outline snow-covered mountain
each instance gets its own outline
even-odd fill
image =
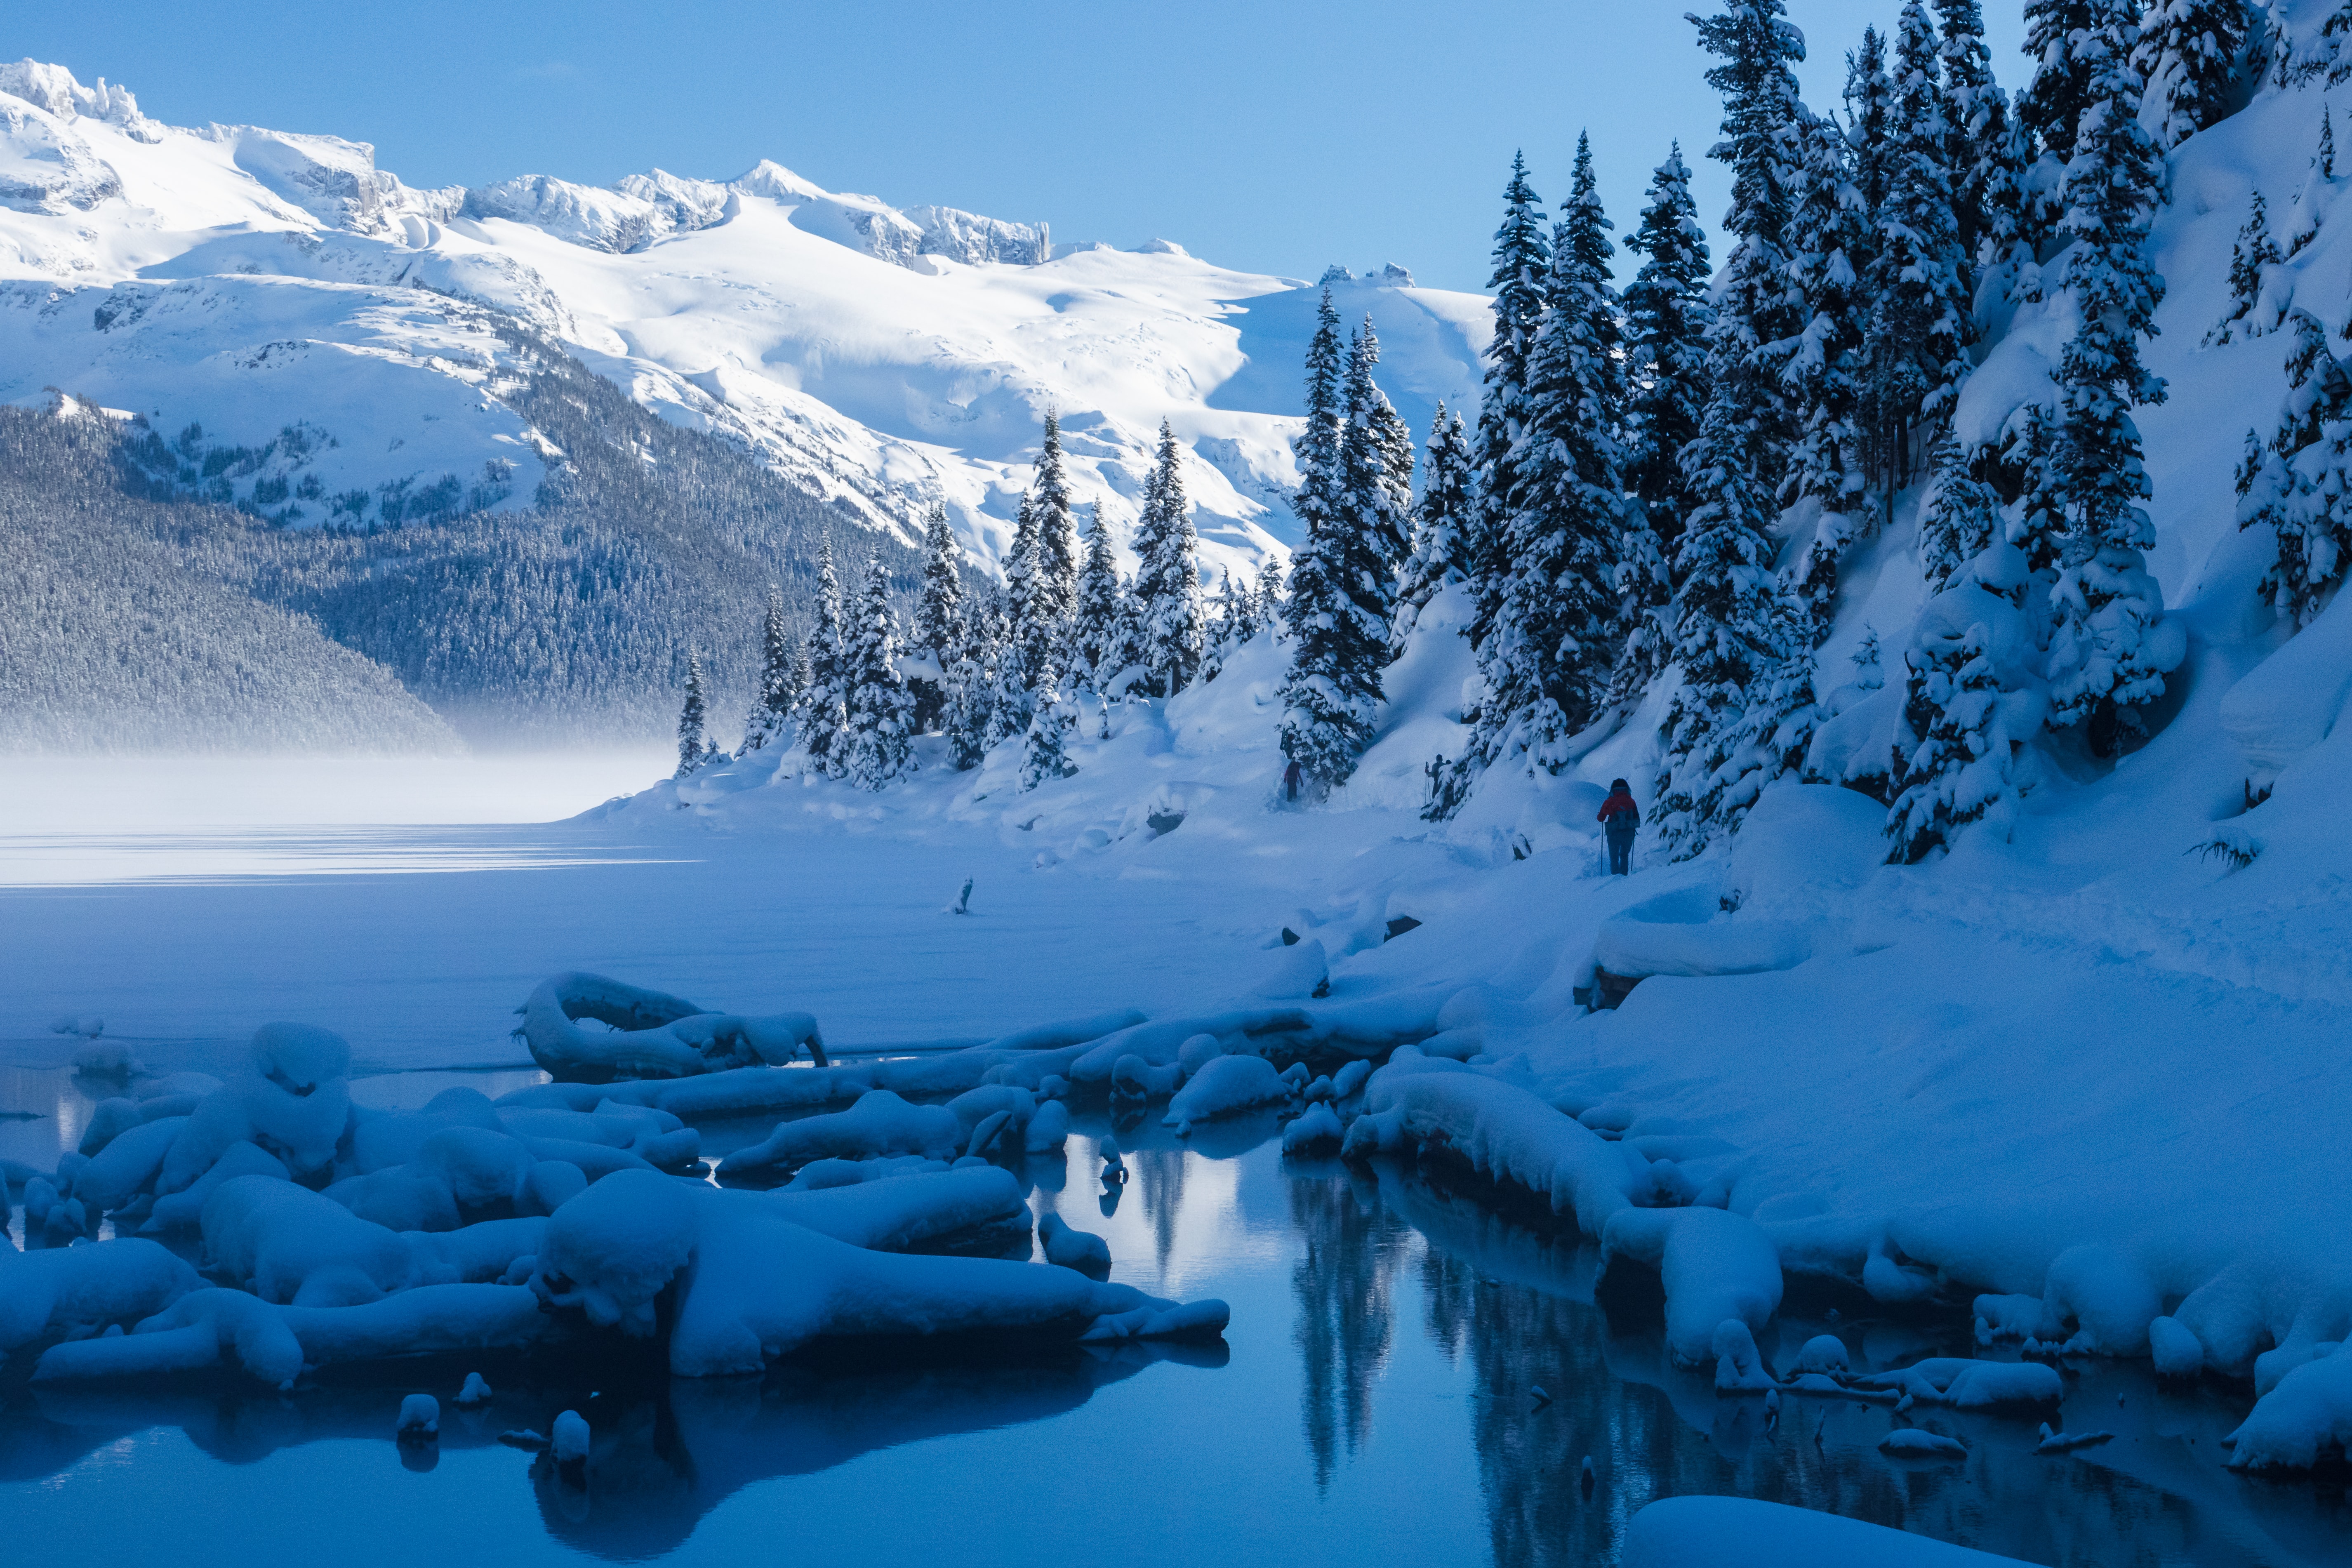
[[[166,127],[144,116],[129,90],[29,60],[0,67],[0,402],[37,406],[59,389],[141,415],[171,437],[195,425],[205,493],[299,526],[528,506],[553,450],[499,395],[515,354],[499,334],[505,315],[550,333],[666,419],[738,438],[815,490],[903,537],[932,500],[944,500],[981,560],[1001,553],[1045,409],[1059,407],[1078,500],[1101,501],[1118,529],[1133,519],[1156,426],[1166,417],[1193,455],[1187,476],[1211,566],[1246,562],[1288,540],[1289,436],[1316,291],[1302,281],[1221,268],[1157,239],[1134,250],[1054,243],[1047,226],[827,192],[770,161],[724,184],[654,171],[602,189],[530,174],[477,188],[415,189],[380,167],[366,143],[243,126]],[[1369,279],[1332,275],[1343,313],[1373,317],[1384,345],[1383,385],[1420,431],[1436,401],[1473,398],[1489,313],[1484,298],[1417,288],[1395,267]]]

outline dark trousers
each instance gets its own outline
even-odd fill
[[[1610,859],[1611,875],[1630,875],[1630,862],[1635,837],[1634,834],[1611,831],[1606,835]]]

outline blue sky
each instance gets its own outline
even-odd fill
[[[1611,214],[1630,231],[1650,169],[1680,136],[1711,227],[1722,210],[1727,182],[1702,158],[1718,117],[1682,5],[1670,0],[1462,0],[1413,5],[1385,0],[1196,0],[1181,7],[1037,0],[877,0],[829,5],[578,0],[562,4],[419,1],[364,8],[249,0],[229,6],[119,0],[102,6],[16,7],[0,47],[129,85],[149,112],[173,123],[247,122],[373,142],[382,164],[415,184],[480,184],[527,172],[600,184],[650,167],[724,179],[769,156],[827,187],[1052,223],[1056,238],[1130,244],[1162,236],[1223,264],[1311,278],[1334,260],[1360,271],[1394,260],[1431,285],[1479,289],[1510,153],[1524,146],[1541,194],[1563,195],[1578,130],[1590,128]],[[1809,36],[1806,95],[1818,108],[1835,103],[1845,53],[1870,22],[1892,29],[1894,0],[1790,0],[1790,16]],[[1997,70],[2012,89],[2023,78],[2018,0],[1987,0]]]

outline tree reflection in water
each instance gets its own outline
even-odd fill
[[[1291,1272],[1298,1312],[1292,1336],[1300,1352],[1302,1426],[1312,1455],[1318,1489],[1328,1489],[1341,1445],[1352,1455],[1370,1431],[1372,1389],[1388,1358],[1393,1329],[1392,1289],[1400,1268],[1415,1248],[1412,1234],[1386,1213],[1374,1194],[1361,1202],[1345,1174],[1294,1179],[1289,1187],[1289,1209],[1303,1251]]]

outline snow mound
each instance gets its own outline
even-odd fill
[[[1666,1342],[1671,1357],[1679,1365],[1700,1366],[1727,1353],[1717,1347],[1718,1326],[1737,1326],[1743,1335],[1763,1327],[1779,1309],[1783,1289],[1780,1259],[1771,1239],[1750,1219],[1715,1208],[1637,1209],[1622,1206],[1609,1217],[1601,1235],[1601,1258],[1596,1295],[1612,1289],[1612,1273],[1633,1266],[1655,1271],[1664,1290]],[[1746,1352],[1751,1366],[1756,1358],[1751,1338]]]
[[[2352,1455],[2352,1356],[2339,1347],[2332,1353],[2295,1367],[2259,1399],[2247,1418],[2226,1441],[2232,1447],[2230,1468],[2246,1470],[2310,1470],[2328,1462],[2342,1463]]]
[[[1556,1214],[1571,1214],[1585,1235],[1599,1238],[1612,1216],[1631,1205],[1633,1194],[1650,1188],[1646,1161],[1625,1144],[1609,1142],[1521,1088],[1468,1071],[1400,1071],[1404,1064],[1395,1061],[1372,1075],[1364,1091],[1364,1113],[1349,1124],[1341,1154],[1350,1159],[1417,1148],[1465,1162],[1475,1173],[1547,1199]],[[1428,1062],[1421,1066],[1454,1068],[1451,1062]]]
[[[1176,1129],[1180,1136],[1190,1134],[1194,1123],[1237,1114],[1268,1105],[1288,1103],[1292,1088],[1266,1059],[1254,1056],[1221,1056],[1210,1061],[1172,1097],[1164,1124]]]
[[[1717,1568],[1735,1562],[1743,1568],[2016,1568],[2018,1560],[1958,1547],[1909,1531],[1777,1503],[1727,1497],[1688,1496],[1660,1500],[1639,1510],[1627,1527],[1620,1568]]]

